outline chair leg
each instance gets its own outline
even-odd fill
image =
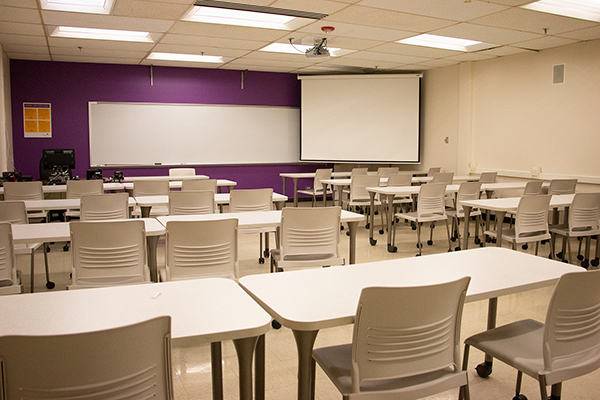
[[[545,381],[542,376],[539,379],[540,395],[541,399],[544,400],[548,400],[548,396],[546,386]]]
[[[450,252],[452,251],[451,246],[450,229],[449,226],[448,219],[446,219],[446,228],[447,232],[448,246],[448,252]]]
[[[422,224],[421,222],[417,222],[417,237],[418,241],[417,242],[417,246],[419,250],[418,256],[422,255],[422,251],[421,234],[421,230]]]
[[[521,393],[522,379],[523,374],[521,371],[517,371],[517,377],[515,389],[515,397],[519,395]]]
[[[33,293],[34,291],[34,252],[32,249],[31,254],[31,262],[30,271],[31,269],[30,276],[30,292]]]
[[[460,387],[459,392],[459,400],[470,400],[470,395],[468,382],[467,385]],[[463,360],[462,371],[467,371],[468,369],[468,363],[470,347],[469,345],[465,344],[463,355]]]

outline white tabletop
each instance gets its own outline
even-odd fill
[[[217,179],[217,187],[232,187],[237,185],[237,182],[231,180],[223,179]],[[181,180],[176,181],[170,181],[169,184],[170,189],[181,189],[183,184]],[[129,190],[133,190],[133,182],[126,182],[121,184],[123,189]],[[196,178],[199,179],[205,179],[203,178]]]
[[[168,205],[169,201],[168,195],[162,195],[160,196],[138,196],[134,198],[137,205],[142,206],[155,206]],[[229,204],[230,198],[230,193],[215,193],[215,201],[217,205],[225,204]],[[273,202],[283,202],[287,201],[288,197],[277,193],[273,193]]]
[[[314,178],[316,173],[317,172],[306,172],[302,173],[280,173],[281,177],[297,179],[300,178]],[[332,177],[337,177],[341,178],[344,177],[348,177],[352,174],[349,170],[348,172],[332,172]]]
[[[176,176],[147,176],[127,177],[123,177],[123,181],[133,182],[138,181],[161,180],[178,181],[192,179],[209,179],[208,175],[178,175]]]
[[[59,210],[63,210],[80,209],[80,201],[79,197],[74,199],[58,199],[36,200],[26,200],[24,201],[27,211],[40,211]],[[136,205],[135,199],[129,197],[128,201],[131,208]]]
[[[496,211],[516,212],[521,197],[511,197],[509,198],[486,199],[472,200],[467,200],[460,202],[463,205],[489,210]],[[552,195],[550,201],[550,208],[569,206],[572,202],[575,194],[567,194],[565,195]]]

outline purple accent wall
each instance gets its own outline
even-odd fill
[[[39,162],[43,149],[62,148],[74,148],[76,157],[76,167],[73,174],[85,178],[89,164],[89,134],[88,101],[250,105],[300,107],[300,83],[294,74],[247,71],[244,78],[244,89],[241,88],[242,71],[195,68],[153,67],[153,85],[152,87],[150,66],[50,62],[40,61],[10,60],[10,68],[13,138],[15,170],[31,176],[35,179],[39,179]],[[312,172],[322,164],[295,164],[223,165],[197,166],[196,173],[208,175],[213,178],[230,179],[238,182],[238,188],[271,187],[279,193],[282,188],[282,180],[279,176],[279,172]],[[23,117],[23,102],[51,103],[52,119],[52,138],[24,138]],[[126,176],[149,175],[168,175],[168,167],[150,168],[121,168]],[[104,169],[103,176],[112,176],[114,169]],[[292,193],[293,188],[289,182],[286,193]]]

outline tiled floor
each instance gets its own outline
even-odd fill
[[[266,399],[296,399],[296,354],[294,338],[290,330],[283,328],[278,330],[271,330],[266,336]],[[175,385],[175,397],[180,400],[211,399],[210,360],[209,345],[193,348],[173,348],[173,373]],[[499,400],[508,400],[513,397],[516,374],[514,370],[500,363],[495,363],[493,373],[488,379],[480,379],[473,369],[482,359],[482,355],[474,349],[471,353],[469,375],[472,399]],[[397,253],[391,254],[386,251],[386,236],[375,233],[378,240],[377,246],[371,246],[368,241],[368,231],[361,226],[357,238],[357,263],[414,256],[417,252],[415,232],[404,222],[398,226],[396,242],[399,249]],[[543,321],[552,289],[548,288],[504,297],[499,299],[498,325],[524,318],[532,318]],[[240,269],[242,275],[268,273],[268,259],[264,265],[258,264],[258,234],[248,235],[241,234],[239,247]],[[583,377],[563,384],[563,399],[600,399],[600,370]],[[69,282],[70,264],[70,252],[63,252],[63,243],[55,243],[49,255],[51,279],[57,284],[55,290],[64,290]],[[226,399],[238,399],[237,359],[232,342],[223,342],[224,391]],[[463,338],[486,328],[487,302],[466,303],[463,317],[462,332]],[[317,338],[316,347],[350,342],[352,334],[351,325],[321,330]],[[317,371],[316,400],[341,399],[339,393],[322,372]],[[445,227],[443,223],[434,230],[434,246],[425,245],[423,255],[448,251]],[[43,272],[43,255],[39,250],[36,254],[36,291],[46,290]],[[522,391],[531,399],[539,399],[537,382],[525,376]],[[25,291],[29,291],[29,258],[22,255],[17,262],[23,274],[23,286]],[[457,390],[431,397],[433,399],[457,399]],[[343,255],[348,253],[348,239],[342,230],[341,239]],[[159,265],[164,264],[164,247],[159,244]],[[543,245],[540,252],[543,256],[547,255],[549,245]],[[428,230],[424,230],[422,238],[427,239]]]

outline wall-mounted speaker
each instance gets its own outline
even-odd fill
[[[565,77],[565,64],[561,64],[557,65],[553,65],[553,84],[560,84],[564,83]]]

